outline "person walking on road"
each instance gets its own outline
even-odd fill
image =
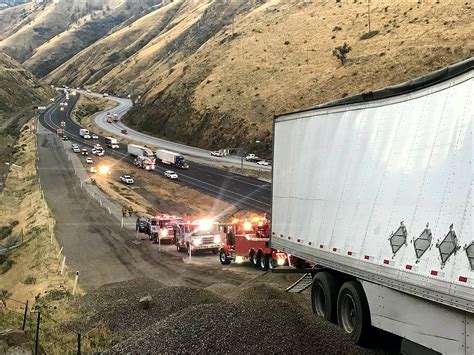
[[[133,211],[133,210],[132,206],[129,206],[128,209],[129,217],[132,217]]]
[[[123,206],[122,209],[122,217],[126,217],[126,210]]]

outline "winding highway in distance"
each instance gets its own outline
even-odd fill
[[[224,163],[236,167],[241,167],[241,157],[237,156],[217,157],[211,156],[209,150],[199,148],[169,141],[148,135],[144,133],[135,130],[127,126],[121,121],[110,123],[107,122],[107,113],[116,114],[121,118],[133,105],[130,99],[111,96],[108,96],[107,99],[117,102],[119,105],[107,111],[96,114],[93,119],[96,126],[105,131],[107,131],[114,135],[133,140],[140,143],[157,147],[177,152],[192,159],[187,159],[193,161],[192,157],[206,160],[218,163]],[[242,165],[247,169],[266,171],[271,171],[271,166],[260,166],[253,162],[248,162],[244,160]],[[76,90],[76,92],[90,96],[103,98],[102,94],[93,93],[89,93],[82,90]],[[121,133],[121,129],[126,129],[128,133],[126,134]]]
[[[266,212],[270,211],[271,199],[271,184],[251,177],[247,177],[193,162],[188,170],[174,169],[179,175],[179,179],[178,183],[205,193],[211,196],[233,204],[238,208],[259,212]],[[79,134],[80,126],[71,119],[71,112],[75,104],[79,98],[79,94],[69,97],[68,106],[66,106],[64,111],[60,111],[60,104],[66,101],[65,96],[58,99],[44,112],[40,114],[39,119],[40,123],[46,128],[54,132],[61,127],[61,121],[65,122],[64,132],[71,140],[76,142],[83,146],[92,147],[98,140],[84,140]],[[119,150],[112,150],[105,147],[104,136],[99,136],[99,142],[106,150],[106,154],[127,162],[133,165],[133,158],[126,153],[126,145],[121,144]],[[169,169],[170,167],[157,161],[157,169],[149,174],[158,174],[163,175],[164,171]],[[114,109],[124,109],[124,107],[118,106]],[[133,138],[126,135],[124,136],[128,138]],[[108,112],[103,113],[104,117]],[[113,114],[113,109],[109,111]]]

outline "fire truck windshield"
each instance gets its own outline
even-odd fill
[[[219,234],[219,227],[217,223],[212,223],[214,224],[206,225],[191,225],[189,226],[189,230],[193,235],[198,236],[210,235]]]

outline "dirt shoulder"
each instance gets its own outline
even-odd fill
[[[13,149],[13,161],[0,202],[0,250],[0,283],[1,287],[0,298],[0,329],[18,329],[22,324],[25,303],[28,302],[30,310],[35,308],[47,311],[50,319],[44,318],[42,324],[42,347],[49,353],[61,351],[65,341],[74,340],[74,334],[62,334],[56,322],[67,321],[71,315],[71,310],[66,301],[72,297],[73,283],[70,273],[60,274],[61,256],[59,245],[53,233],[55,221],[49,208],[45,201],[37,178],[36,161],[36,140],[32,125],[27,125],[22,128],[20,136]],[[26,330],[32,335],[34,315],[28,311]],[[13,246],[18,246],[10,251],[4,249]],[[77,293],[82,292],[77,286]]]
[[[160,175],[151,174],[144,170],[109,156],[99,158],[93,156],[96,167],[105,166],[111,167],[109,175],[104,175],[89,173],[90,176],[103,191],[124,207],[132,207],[137,215],[153,215],[159,213],[175,214],[180,216],[193,218],[200,217],[210,217],[218,214],[221,218],[226,218],[236,211],[234,206],[226,202],[214,198],[193,189],[182,186]],[[135,181],[134,185],[130,186],[120,183],[120,175],[132,175]]]

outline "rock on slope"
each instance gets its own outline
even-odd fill
[[[378,1],[372,3],[370,34],[366,3],[357,1],[307,2],[233,0],[225,2],[214,0],[177,0],[86,48],[47,77],[54,82],[69,82],[74,85],[87,85],[97,90],[141,95],[142,99],[127,119],[128,123],[142,130],[175,140],[210,148],[229,146],[242,146],[269,151],[271,141],[271,118],[274,114],[302,108],[357,93],[378,88],[408,80],[470,56],[473,50],[471,7],[468,1],[454,0],[448,3],[435,1]],[[332,54],[332,50],[345,42],[352,47],[346,65],[342,66]],[[262,141],[256,146],[255,139]]]

